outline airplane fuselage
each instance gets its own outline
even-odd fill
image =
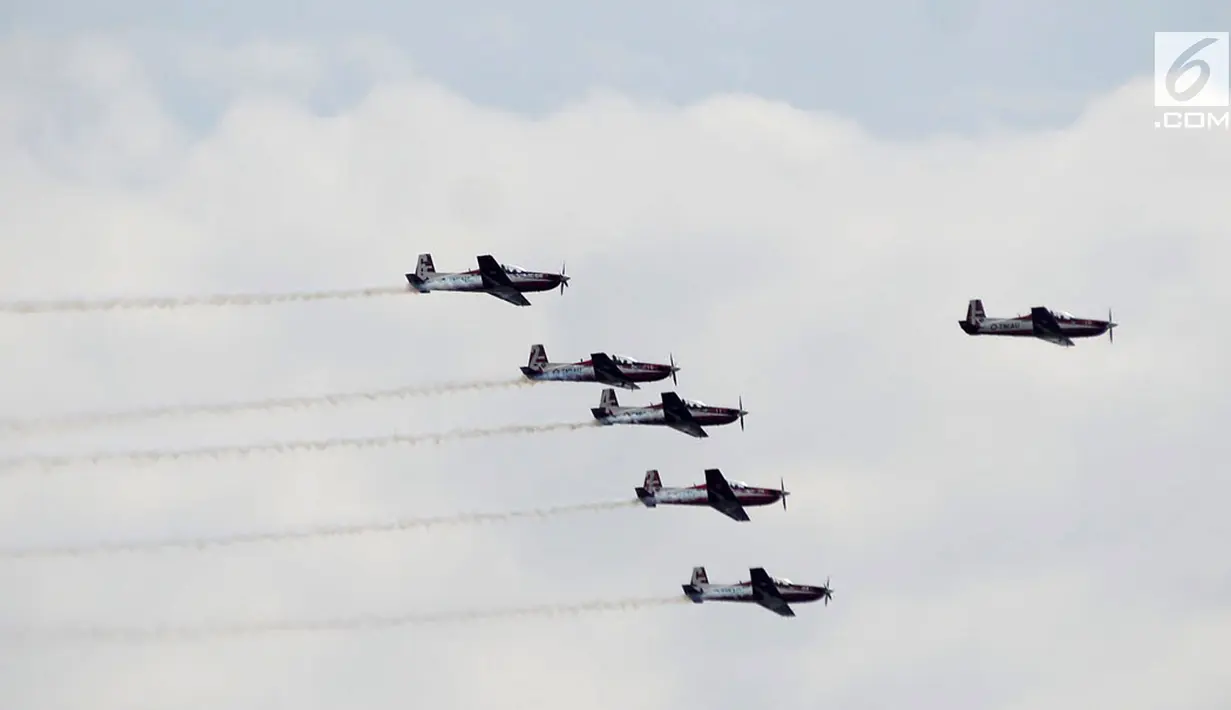
[[[962,330],[970,335],[983,335],[1032,337],[1036,335],[1031,315],[1021,317],[1000,319],[986,318],[972,323],[965,320],[959,321]],[[1071,338],[1097,337],[1106,333],[1109,328],[1109,322],[1095,319],[1056,318],[1062,333]]]
[[[592,409],[593,417],[603,425],[625,424],[646,425],[668,425],[661,404],[645,407],[617,407],[608,409],[596,408]],[[731,408],[687,405],[689,412],[698,425],[703,427],[730,424],[739,419],[740,410]]]
[[[653,492],[652,497],[652,504],[699,506],[710,506],[709,494],[704,483],[697,487],[683,488],[663,488]],[[778,502],[782,496],[782,491],[776,489],[754,488],[735,488],[733,491],[738,502],[744,506],[762,506]]]
[[[599,379],[593,365],[589,360],[576,363],[549,363],[543,366],[541,370],[535,370],[529,367],[522,367],[521,371],[529,379],[537,381],[585,382],[598,382],[626,389],[634,389],[625,382],[611,382]],[[616,363],[620,372],[634,382],[653,382],[663,380],[671,376],[673,368],[669,365],[635,362],[637,363]]]
[[[489,290],[481,274],[476,270],[467,272],[445,273],[432,273],[422,277],[422,283],[414,287],[421,291],[485,292]],[[529,293],[547,291],[560,286],[562,279],[562,275],[553,273],[513,271],[506,274],[516,290]]]
[[[710,601],[741,602],[755,603],[751,582],[743,582],[732,585],[708,585],[701,586],[690,584],[682,585],[685,595],[695,603]],[[775,581],[775,585],[780,594],[787,603],[805,603],[820,600],[824,595],[824,588],[817,586],[790,584]]]

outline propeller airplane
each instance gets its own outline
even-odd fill
[[[696,438],[707,438],[707,434],[702,427],[724,425],[738,420],[743,430],[746,412],[743,408],[741,396],[738,408],[714,407],[700,402],[683,400],[674,392],[664,392],[661,396],[661,403],[642,407],[620,407],[614,388],[609,388],[602,391],[599,407],[591,409],[592,415],[603,426],[619,424],[667,426]]]
[[[526,378],[535,381],[580,382],[591,382],[632,390],[641,389],[636,383],[660,381],[670,377],[678,385],[676,374],[679,370],[671,355],[669,364],[647,363],[618,355],[603,353],[592,353],[589,359],[570,363],[553,363],[548,360],[543,344],[534,344],[531,348],[528,364],[520,369]]]
[[[965,319],[958,322],[962,330],[972,336],[979,335],[1032,337],[1064,347],[1074,347],[1073,338],[1097,337],[1107,332],[1110,341],[1114,342],[1113,329],[1119,325],[1113,321],[1110,308],[1107,320],[1077,318],[1063,311],[1055,311],[1039,306],[1033,307],[1029,313],[1010,318],[987,318],[982,301],[975,298],[969,302]]]
[[[565,273],[563,264],[560,273],[526,271],[514,266],[500,264],[489,254],[477,256],[478,269],[462,272],[436,272],[431,254],[420,254],[416,271],[405,275],[410,287],[420,293],[428,293],[434,291],[449,291],[485,293],[518,306],[528,306],[532,304],[525,298],[524,293],[547,291],[559,287],[562,295],[570,279]]]
[[[685,595],[695,603],[700,604],[706,601],[717,601],[755,603],[781,616],[794,618],[795,614],[789,603],[809,603],[823,598],[826,607],[833,596],[828,578],[823,586],[804,585],[796,584],[786,579],[771,577],[763,567],[750,568],[750,580],[726,585],[717,585],[709,583],[705,566],[693,567],[691,582],[682,586]]]
[[[781,501],[785,511],[789,493],[780,481],[780,489],[752,487],[738,481],[728,482],[719,469],[705,469],[706,483],[684,488],[664,488],[657,470],[647,470],[643,486],[634,489],[639,499],[648,509],[661,505],[708,506],[737,521],[750,521],[744,506],[762,506]]]

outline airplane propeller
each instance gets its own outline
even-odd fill
[[[561,271],[559,275],[560,281],[560,292],[562,296],[564,289],[569,285],[569,279],[566,275],[565,268],[567,262],[562,262],[562,266]]]
[[[781,477],[780,479],[781,500],[783,505],[784,511],[787,510],[787,497],[789,494],[785,487],[784,480]]]
[[[671,374],[674,384],[678,385],[678,380],[676,374],[679,368],[677,367],[673,358],[673,354],[669,355],[670,360]]]
[[[742,432],[745,428],[744,419],[746,412],[743,407],[742,402],[742,394],[739,398],[739,418]]]
[[[1114,330],[1115,324],[1112,318],[1112,310],[1109,306],[1108,319],[1108,329],[1109,343],[1114,343]]]
[[[824,605],[827,606],[832,597],[832,591],[830,587],[830,581],[828,575],[826,581],[822,589],[822,596]]]

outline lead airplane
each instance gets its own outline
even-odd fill
[[[534,344],[531,348],[528,364],[520,369],[523,375],[530,380],[540,381],[593,382],[631,390],[640,389],[636,382],[654,382],[670,377],[678,384],[676,374],[679,370],[671,356],[669,365],[642,362],[618,355],[609,355],[605,353],[592,353],[589,359],[570,363],[553,363],[548,360],[543,344]]]
[[[1113,322],[1110,308],[1107,320],[1077,318],[1063,311],[1055,311],[1039,306],[1033,307],[1030,313],[1010,318],[987,318],[982,301],[975,299],[969,301],[966,318],[958,322],[961,329],[969,335],[983,335],[1025,337],[1033,337],[1064,347],[1074,347],[1073,338],[1097,337],[1107,332],[1110,341],[1114,341],[1113,329],[1119,324]]]
[[[665,505],[708,506],[737,521],[750,521],[744,506],[764,506],[781,500],[785,511],[788,493],[780,481],[780,489],[751,487],[741,482],[728,482],[719,469],[705,469],[706,483],[684,488],[663,488],[658,470],[647,470],[643,486],[634,489],[639,499],[647,508]]]
[[[421,293],[436,291],[452,291],[485,293],[518,306],[528,306],[532,304],[525,298],[524,293],[548,291],[558,286],[562,294],[569,283],[570,278],[565,275],[563,265],[560,274],[529,271],[513,266],[499,264],[491,254],[477,256],[478,269],[462,272],[436,272],[431,254],[420,254],[416,271],[405,275],[410,287]]]
[[[602,391],[599,407],[590,410],[600,425],[622,424],[667,426],[694,437],[703,438],[709,437],[702,427],[730,424],[738,419],[743,430],[746,412],[742,407],[742,396],[738,408],[713,407],[700,402],[683,400],[674,392],[662,392],[660,404],[638,407],[620,407],[614,389],[609,388]]]
[[[833,595],[828,578],[823,586],[804,585],[796,584],[786,579],[771,577],[762,567],[750,568],[750,580],[727,585],[714,585],[709,583],[705,567],[693,567],[691,582],[682,586],[684,593],[689,599],[698,604],[708,601],[755,603],[781,616],[794,617],[795,613],[790,606],[790,602],[805,603],[823,599],[826,607]]]

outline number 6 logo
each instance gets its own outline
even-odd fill
[[[1228,94],[1231,87],[1231,32],[1156,32],[1154,44],[1154,106],[1159,107],[1182,107],[1190,110],[1197,107],[1229,106]]]
[[[1165,83],[1166,89],[1173,99],[1179,102],[1186,102],[1194,98],[1203,90],[1211,77],[1211,69],[1209,64],[1201,59],[1192,59],[1196,54],[1217,41],[1215,37],[1207,37],[1195,43],[1179,55],[1171,65],[1167,72]],[[1195,68],[1199,70],[1199,75],[1185,91],[1177,91],[1177,84],[1180,78],[1190,70]]]

